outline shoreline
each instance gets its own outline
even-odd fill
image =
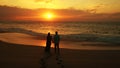
[[[65,49],[80,50],[120,50],[120,45],[118,44],[114,44],[99,42],[89,42],[85,41],[77,42],[63,41],[61,41],[60,44],[60,48]],[[2,38],[4,39],[0,38],[0,40],[6,42],[7,43],[16,44],[28,46],[38,46],[45,47],[46,43],[45,45],[46,41],[47,40],[38,40],[31,38],[26,38],[20,37],[22,38],[19,37],[18,39],[14,38],[11,40],[12,37],[10,36],[8,37],[4,38],[6,39]],[[54,48],[54,44],[52,43],[51,47]]]

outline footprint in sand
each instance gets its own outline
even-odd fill
[[[44,54],[40,61],[40,62],[41,67],[39,68],[47,68],[47,60],[52,56],[49,54]],[[64,68],[63,60],[62,59],[60,55],[56,55],[56,59],[57,63],[60,67],[60,68]]]
[[[46,64],[49,57],[50,59],[51,54],[45,53],[41,59],[40,58],[40,63],[41,67],[39,68],[47,68],[47,64]]]
[[[56,60],[58,65],[62,68],[64,68],[64,65],[62,59],[60,55],[56,55]]]

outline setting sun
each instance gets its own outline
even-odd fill
[[[53,13],[49,12],[48,12],[44,14],[43,17],[48,20],[52,20],[55,16]]]
[[[50,19],[54,16],[51,14],[47,14],[47,18]]]

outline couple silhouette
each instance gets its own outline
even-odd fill
[[[51,55],[50,48],[51,50],[51,43],[53,42],[54,43],[55,55],[56,53],[55,57],[58,65],[62,68],[64,68],[64,63],[63,65],[62,59],[60,55],[59,46],[60,36],[59,36],[57,31],[56,31],[54,36],[52,37],[50,33],[50,31],[48,34],[46,38],[46,43],[45,52],[43,56],[40,61],[41,67],[39,68],[47,68],[48,61],[46,60],[50,59]]]
[[[53,39],[52,37],[50,33],[50,31],[48,34],[46,39],[46,43],[45,52],[50,54],[51,45],[52,41],[54,44],[55,54],[60,54],[59,47],[60,36],[59,36],[57,31],[56,30],[54,37],[53,35]]]

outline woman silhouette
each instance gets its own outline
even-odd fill
[[[46,44],[45,51],[46,53],[50,53],[50,50],[52,37],[50,34],[50,31],[47,36]]]

